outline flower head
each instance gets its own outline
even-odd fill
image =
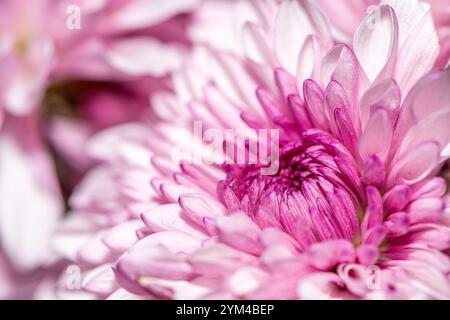
[[[117,184],[107,193],[92,193],[84,185],[78,190],[91,200],[86,207],[80,207],[75,217],[85,217],[92,210],[115,226],[111,229],[105,223],[76,253],[89,268],[96,267],[87,277],[86,291],[117,298],[124,293],[146,298],[203,299],[208,298],[281,299],[304,298],[384,298],[389,299],[426,298],[450,298],[449,259],[450,234],[444,180],[436,175],[440,164],[447,159],[450,140],[447,125],[450,112],[449,70],[431,71],[439,51],[438,40],[430,10],[418,2],[384,1],[370,12],[355,31],[352,45],[335,43],[326,18],[312,1],[255,2],[250,7],[250,12],[257,13],[244,27],[246,43],[244,53],[215,48],[214,42],[196,47],[181,69],[173,75],[174,94],[163,93],[154,99],[155,112],[163,119],[151,129],[125,132],[126,141],[139,141],[139,147],[121,149],[119,157],[109,149],[116,130],[108,132],[93,142]],[[190,129],[193,121],[200,120],[221,132],[234,128],[281,130],[276,173],[265,175],[261,170],[267,164],[243,163],[211,163],[171,162],[171,147],[181,136],[192,136],[190,147],[197,152],[202,142]],[[114,194],[114,202],[98,200]],[[242,148],[251,154],[250,141]],[[233,151],[243,147],[233,140]],[[94,244],[103,255],[94,254]],[[101,286],[106,276],[108,287]]]

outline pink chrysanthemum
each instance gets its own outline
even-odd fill
[[[430,11],[419,2],[385,1],[366,17],[355,32],[352,46],[334,43],[327,21],[312,1],[254,2],[250,7],[252,21],[245,24],[245,55],[216,49],[212,45],[198,46],[184,66],[174,77],[175,94],[163,93],[154,99],[155,110],[163,120],[152,129],[125,126],[102,133],[91,144],[91,151],[106,163],[89,176],[72,199],[75,214],[56,236],[62,250],[70,237],[82,243],[73,245],[72,258],[88,270],[84,276],[84,289],[101,297],[127,297],[187,299],[236,298],[252,299],[333,298],[397,299],[418,298],[446,299],[450,297],[449,218],[445,199],[446,183],[437,174],[440,164],[448,158],[450,137],[447,125],[450,115],[450,71],[430,71],[439,52],[438,41]],[[173,147],[183,136],[189,136],[193,122],[201,120],[209,128],[223,130],[231,128],[280,129],[279,169],[274,175],[262,175],[260,165],[198,164],[171,161]],[[196,151],[200,142],[194,141],[190,146]],[[127,143],[116,144],[118,136]]]

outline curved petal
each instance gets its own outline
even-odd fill
[[[243,32],[243,44],[245,52],[247,57],[258,63],[270,65],[274,64],[275,59],[271,50],[269,46],[269,42],[263,28],[255,23],[247,22],[244,27]]]
[[[297,67],[297,73],[296,73],[298,82],[301,83],[307,79],[311,78],[317,81],[321,80],[320,79],[320,66],[322,59],[325,54],[324,46],[321,41],[317,36],[313,35],[309,35],[305,40],[301,49],[298,56]]]
[[[200,238],[205,238],[206,236],[197,226],[192,224],[182,216],[182,210],[178,204],[165,204],[157,207],[147,212],[142,214],[142,219],[147,226],[154,232],[165,231],[178,231],[183,232],[192,236]]]
[[[359,98],[359,91],[363,92],[367,82],[356,57],[352,50],[348,47],[346,45],[338,44],[328,51],[322,62],[321,69],[321,75],[322,83],[327,84],[331,81],[335,81],[342,85],[349,100],[349,104],[347,106],[347,111],[351,118],[355,131],[360,132],[360,126],[358,114],[357,105]]]
[[[439,162],[440,156],[440,147],[438,143],[433,141],[429,141],[418,146],[401,157],[399,160],[395,161],[388,178],[388,184],[399,183],[412,184],[421,180],[427,176],[436,166]]]
[[[403,103],[394,134],[395,145],[399,145],[404,136],[409,129],[421,120],[426,118],[433,113],[449,109],[450,107],[450,92],[448,89],[450,86],[450,69],[432,73],[427,75],[420,80],[409,93],[404,102]]]
[[[408,37],[398,53],[399,58],[396,65],[395,77],[402,89],[406,92],[416,83],[419,78],[423,76],[426,72],[430,71],[439,53],[439,39],[434,24],[431,12],[431,10],[429,10],[411,31]]]
[[[364,131],[368,121],[375,108],[382,107],[389,112],[392,123],[395,123],[400,108],[401,98],[401,94],[400,89],[395,81],[391,79],[386,79],[386,80],[378,82],[372,86],[364,93],[359,102],[359,113],[362,131]]]
[[[385,5],[377,7],[365,18],[356,31],[353,40],[353,46],[356,55],[370,81],[374,81],[378,77],[386,78],[392,75],[398,43],[398,24],[396,15],[393,9]]]
[[[432,140],[438,143],[440,148],[440,153],[442,157],[450,157],[450,152],[449,148],[450,142],[450,109],[433,113],[432,115],[424,119],[410,129],[405,136],[399,148],[398,153],[400,157],[406,153],[414,149],[422,143],[427,141]]]
[[[306,0],[299,0],[297,1],[285,1],[281,3],[275,22],[275,49],[278,59],[282,66],[292,74],[296,74],[298,57],[300,50],[308,35],[313,34],[317,34],[321,39],[327,43],[331,40],[327,22],[325,18],[316,5],[312,1]]]
[[[346,294],[344,290],[344,284],[340,277],[334,273],[323,272],[319,273],[314,273],[303,278],[300,281],[297,288],[297,292],[300,299],[315,300],[342,299],[349,298],[349,294]]]
[[[383,161],[385,161],[390,148],[393,131],[391,121],[389,118],[388,112],[383,108],[379,108],[373,113],[368,122],[364,132],[359,141],[359,151],[363,160],[365,160],[372,155],[376,155]]]

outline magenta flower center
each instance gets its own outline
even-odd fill
[[[346,169],[345,159],[346,155],[335,146],[312,143],[308,138],[283,145],[280,151],[280,165],[277,175],[261,175],[261,166],[256,165],[238,166],[227,166],[227,179],[219,187],[219,194],[230,211],[244,210],[260,227],[275,227],[281,229],[296,239],[302,248],[306,249],[310,244],[331,239],[353,239],[358,228],[358,220],[356,214],[355,205],[358,201],[356,194],[347,180],[352,179]],[[327,135],[327,139],[332,138]]]

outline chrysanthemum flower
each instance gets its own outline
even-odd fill
[[[445,299],[450,297],[449,260],[450,232],[444,180],[436,176],[439,167],[449,156],[450,135],[446,125],[450,119],[450,71],[431,71],[439,51],[438,40],[430,11],[417,2],[384,1],[365,18],[355,32],[352,46],[334,43],[325,18],[312,1],[254,2],[252,21],[245,24],[245,58],[234,52],[218,50],[212,45],[198,47],[174,79],[175,96],[165,92],[154,99],[155,110],[163,120],[149,131],[119,128],[94,139],[93,149],[107,164],[96,178],[83,184],[73,199],[77,212],[57,236],[61,248],[65,238],[85,232],[90,240],[81,239],[82,245],[75,245],[75,260],[91,271],[84,275],[84,290],[113,298],[134,295],[146,298],[201,299],[212,298],[275,299],[348,298],[397,299],[420,298]],[[173,147],[199,119],[209,128],[221,130],[240,128],[280,130],[279,168],[274,175],[261,174],[263,165],[245,164],[172,163]],[[99,217],[103,220],[100,228],[89,229],[75,222],[80,220],[92,223]],[[115,138],[118,133],[128,141],[117,158]],[[92,186],[101,180],[108,189],[102,192]],[[190,147],[197,153],[200,142],[194,140]],[[102,179],[113,176],[115,184]],[[141,212],[142,224],[136,217]]]

